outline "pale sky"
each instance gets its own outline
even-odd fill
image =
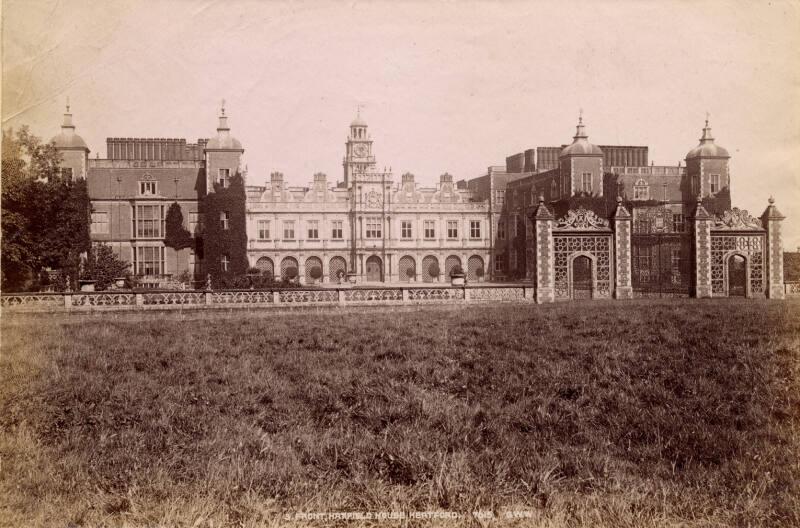
[[[345,138],[359,103],[373,139],[379,168],[391,166],[397,177],[408,170],[423,184],[433,184],[445,170],[459,179],[479,176],[490,165],[503,165],[506,156],[533,147],[570,143],[580,107],[593,143],[647,145],[654,163],[675,165],[697,144],[707,111],[717,143],[730,150],[733,204],[760,216],[771,194],[787,219],[784,223],[786,249],[800,247],[800,125],[800,2],[630,2],[290,2],[130,0],[126,1],[3,0],[2,127],[30,126],[35,134],[49,138],[57,133],[68,96],[78,131],[95,155],[106,156],[105,137],[181,137],[192,141],[215,134],[220,99],[225,99],[232,134],[244,144],[249,184],[264,184],[272,170],[281,170],[292,185],[306,185],[317,171],[327,172],[330,181],[341,180]]]

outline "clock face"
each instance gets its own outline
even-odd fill
[[[367,154],[368,150],[366,145],[364,144],[356,144],[354,147],[354,152],[357,156],[361,157],[365,157]]]

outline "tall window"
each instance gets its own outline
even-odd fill
[[[458,220],[447,220],[447,239],[458,239]]]
[[[283,240],[295,240],[295,220],[287,220],[283,222]]]
[[[134,209],[134,219],[135,233],[137,238],[162,238],[164,231],[164,205],[137,205]]]
[[[710,191],[713,195],[720,191],[720,174],[710,174]]]
[[[230,259],[227,255],[223,254],[220,259],[220,265],[221,271],[226,272],[229,270]]]
[[[481,222],[478,220],[470,220],[470,238],[475,239],[481,239]]]
[[[425,220],[423,223],[424,239],[434,239],[436,235],[435,234],[435,221],[431,220]]]
[[[270,220],[258,220],[257,224],[258,238],[261,240],[270,240]]]
[[[496,204],[499,205],[503,205],[505,201],[505,195],[506,191],[502,190],[495,191],[496,193]]]
[[[695,196],[699,195],[701,192],[700,178],[699,175],[694,175],[691,180],[692,184],[692,194]]]
[[[201,213],[197,212],[190,212],[188,216],[188,221],[189,231],[193,234],[198,234],[202,232],[202,218]]]
[[[226,169],[220,168],[218,171],[218,182],[221,187],[225,188],[229,188],[230,178],[230,169]]]
[[[640,179],[635,182],[634,188],[634,200],[649,200],[649,187],[644,179]]]
[[[501,219],[501,220],[498,221],[497,232],[498,230],[498,239],[501,240],[505,240],[506,234],[506,225],[505,221]]]
[[[65,180],[72,180],[73,174],[73,169],[69,167],[63,167],[59,169],[59,170],[61,178]]]
[[[331,235],[332,239],[343,239],[343,220],[335,220],[331,222],[332,228]]]
[[[401,223],[401,239],[412,239],[412,222],[408,220],[402,220]]]
[[[368,217],[366,220],[366,238],[381,238],[382,234],[381,223],[381,219],[377,217]]]
[[[309,220],[307,223],[307,238],[310,240],[315,240],[319,239],[319,220]]]
[[[135,266],[136,274],[150,276],[163,274],[165,269],[164,256],[164,247],[136,247],[135,255]]]
[[[672,223],[673,231],[680,233],[684,231],[684,218],[683,214],[675,213],[672,216]]]
[[[223,230],[227,230],[229,229],[230,219],[230,215],[228,212],[224,211],[220,213],[220,228]]]
[[[584,193],[591,194],[592,192],[592,173],[588,172],[584,172],[582,175],[582,185],[581,189]]]
[[[109,227],[108,212],[91,212],[91,234],[109,234]]]
[[[151,195],[157,195],[157,181],[139,181],[139,194],[144,196]]]
[[[512,228],[511,235],[512,238],[516,238],[518,235],[518,230],[517,228],[518,220],[516,215],[515,215],[511,217],[511,224]]]
[[[504,265],[504,255],[500,254],[495,256],[494,267],[495,272],[499,273],[503,271]]]

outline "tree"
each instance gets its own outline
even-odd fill
[[[183,216],[180,205],[175,201],[168,209],[165,220],[165,237],[164,242],[165,246],[178,250],[192,247],[194,243],[192,235],[183,225]]]
[[[127,279],[130,273],[130,267],[129,263],[118,258],[113,252],[112,248],[106,244],[97,244],[88,251],[87,257],[83,265],[82,278],[90,279],[96,281],[95,286],[96,290],[104,290],[108,288],[116,278],[124,277]]]
[[[38,137],[31,135],[25,126],[16,132],[3,130],[2,148],[2,289],[7,290],[22,290],[36,287],[43,268],[48,267],[58,268],[75,280],[81,255],[87,251],[91,245],[89,231],[91,206],[85,181],[60,178],[59,170],[60,155],[54,145],[43,143]]]

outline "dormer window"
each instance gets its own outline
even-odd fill
[[[157,194],[157,181],[139,181],[139,194],[143,196],[151,196]]]
[[[634,188],[634,200],[649,200],[649,187],[647,183],[644,179],[640,179],[635,182]]]
[[[220,168],[218,171],[218,184],[223,188],[228,188],[230,180],[230,169],[224,169]]]

